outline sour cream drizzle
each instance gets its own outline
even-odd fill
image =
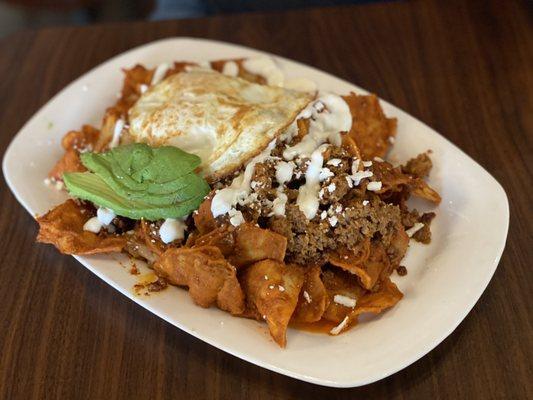
[[[306,181],[304,185],[299,188],[299,192],[296,203],[299,208],[309,220],[315,217],[316,214],[319,207],[319,199],[318,195],[320,188],[320,174],[323,164],[323,151],[330,145],[326,144],[322,144],[311,154],[310,163],[308,164],[305,176]]]
[[[243,67],[248,71],[253,74],[261,76],[266,79],[268,86],[283,86],[284,78],[283,72],[279,69],[271,58],[266,56],[261,56],[263,57],[250,58],[243,61]]]
[[[269,143],[269,144],[265,150],[251,160],[246,166],[244,173],[234,178],[230,186],[216,192],[211,204],[211,212],[215,218],[221,215],[229,213],[237,204],[245,202],[250,193],[251,188],[250,185],[256,164],[265,161],[271,157],[271,152],[276,144],[276,138]]]
[[[289,162],[296,158],[310,157],[310,162],[305,173],[306,183],[300,187],[297,204],[308,219],[315,218],[319,205],[319,198],[320,182],[332,175],[331,170],[323,168],[324,159],[322,154],[327,146],[326,142],[339,146],[341,145],[341,133],[350,131],[352,124],[352,116],[346,102],[338,95],[327,93],[322,93],[299,114],[294,121],[279,138],[281,142],[290,142],[298,131],[297,119],[309,119],[309,128],[308,133],[299,143],[286,149],[283,153],[283,158]],[[231,224],[239,225],[243,220],[235,208],[239,204],[246,204],[251,192],[250,184],[256,164],[268,160],[277,140],[273,140],[264,151],[249,162],[246,166],[244,173],[234,178],[230,186],[216,192],[211,204],[211,211],[214,217],[229,214],[232,218]],[[269,56],[246,59],[241,66],[249,72],[264,77],[268,85],[275,86],[284,86],[285,81],[283,73]],[[284,162],[276,165],[276,178],[279,184],[277,191],[277,197],[272,204],[273,208],[272,215],[285,215],[287,196],[284,192],[284,186],[292,177],[294,163],[290,167],[290,177],[288,163]],[[223,73],[234,74],[232,64]],[[301,81],[293,86],[305,86],[306,82]],[[295,82],[287,81],[289,88]],[[312,89],[309,84],[305,89]]]
[[[341,132],[347,132],[351,129],[352,123],[352,117],[348,105],[340,96],[333,94],[323,94],[309,106],[304,109],[297,118],[310,118],[309,131],[307,135],[297,144],[286,149],[283,153],[283,157],[287,160],[291,160],[297,157],[309,157],[319,146],[327,141],[335,145],[341,145]]]
[[[159,64],[154,72],[153,77],[152,75],[151,85],[154,85],[160,82],[163,78],[170,67],[168,63],[161,63],[163,64]]]
[[[286,203],[288,199],[287,195],[284,192],[285,187],[285,183],[290,181],[292,177],[295,164],[291,162],[280,161],[275,167],[276,171],[275,175],[279,185],[277,188],[277,198],[273,202],[273,206],[272,211],[273,215],[280,216],[284,216],[285,214]]]
[[[175,240],[184,238],[184,234],[187,227],[183,219],[177,219],[167,218],[159,228],[159,235],[162,241],[166,244],[170,243]]]

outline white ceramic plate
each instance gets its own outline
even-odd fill
[[[484,291],[496,268],[505,244],[509,220],[508,201],[503,188],[485,170],[451,143],[427,126],[392,105],[382,102],[386,114],[398,118],[398,135],[390,159],[403,161],[428,149],[433,149],[434,168],[429,182],[444,197],[432,226],[433,238],[431,246],[412,244],[402,264],[408,267],[408,276],[393,278],[406,296],[399,304],[382,315],[367,319],[345,334],[334,337],[289,329],[287,349],[281,349],[270,339],[265,325],[254,321],[233,317],[214,308],[205,310],[194,305],[185,290],[172,287],[162,292],[148,297],[135,295],[131,288],[138,280],[117,262],[118,256],[75,257],[86,267],[123,294],[173,325],[214,346],[252,363],[298,379],[327,386],[352,387],[367,384],[383,378],[409,365],[430,351],[452,332],[468,313]],[[113,103],[122,83],[121,69],[140,63],[153,67],[160,63],[178,60],[196,61],[255,56],[265,53],[232,44],[188,38],[172,38],[151,43],[126,52],[104,63],[70,84],[39,110],[15,137],[4,156],[3,170],[7,183],[21,204],[33,215],[43,213],[64,200],[65,195],[45,185],[42,180],[61,155],[60,138],[69,130],[78,128],[85,123],[99,124],[105,108]],[[316,82],[321,89],[343,94],[350,91],[365,92],[352,84],[310,67],[273,55],[288,77],[306,77]],[[428,206],[421,203],[416,205],[420,210]]]

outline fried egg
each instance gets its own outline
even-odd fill
[[[172,145],[199,156],[202,160],[201,168],[205,177],[212,181],[229,174],[238,169],[254,156],[258,154],[294,120],[298,114],[313,98],[313,94],[252,83],[237,77],[229,76],[211,70],[201,69],[193,69],[188,71],[172,75],[147,90],[129,111],[129,134],[132,141],[148,143],[153,146]]]

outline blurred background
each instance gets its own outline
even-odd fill
[[[327,6],[373,2],[378,0],[0,0],[0,38],[20,30],[51,26],[74,25],[82,25],[101,22],[114,21],[143,20],[158,20],[200,17],[228,13],[263,11],[273,11],[322,6]]]

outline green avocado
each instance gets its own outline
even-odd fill
[[[200,158],[174,147],[168,146],[153,148],[145,144],[137,143],[118,147],[104,153],[85,153],[81,155],[81,162],[91,172],[81,173],[68,173],[64,175],[65,185],[72,196],[91,201],[97,205],[112,209],[116,214],[135,219],[144,218],[151,220],[182,217],[197,208],[210,189],[206,181],[194,172],[201,162]]]

